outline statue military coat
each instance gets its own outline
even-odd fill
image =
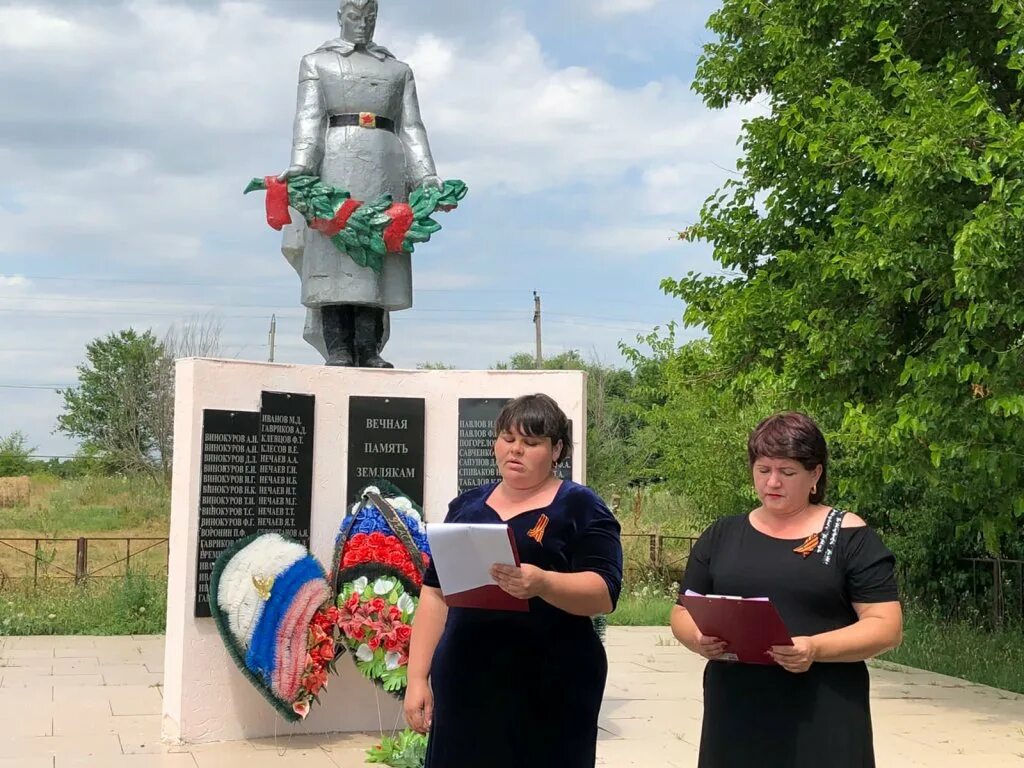
[[[384,48],[373,44],[358,48],[343,39],[330,41],[301,60],[291,163],[333,185],[348,190],[354,200],[368,201],[387,191],[397,203],[406,200],[410,191],[436,173],[419,107],[412,70]],[[318,231],[304,230],[300,264],[293,262],[301,277],[303,305],[313,310],[327,305],[350,304],[376,307],[389,311],[412,307],[412,278],[409,254],[386,254],[381,272],[355,264]],[[368,112],[393,120],[394,131],[350,125],[331,126],[330,117]]]

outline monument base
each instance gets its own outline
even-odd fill
[[[191,359],[177,363],[175,429],[162,730],[165,740],[184,744],[315,733],[391,730],[402,726],[400,702],[365,679],[345,656],[307,718],[295,724],[285,722],[235,667],[213,622],[202,609],[209,570],[220,549],[241,532],[278,529],[300,539],[306,535],[311,553],[331,573],[334,542],[341,520],[359,492],[375,475],[387,478],[422,506],[427,522],[443,521],[450,500],[463,488],[485,482],[494,475],[487,421],[507,399],[540,391],[554,398],[573,422],[573,462],[560,468],[560,474],[585,483],[586,378],[581,371],[524,371],[376,370]],[[287,417],[287,406],[268,413],[268,404],[286,403],[292,394],[298,416]],[[234,433],[223,426],[214,439],[211,424],[241,423]]]

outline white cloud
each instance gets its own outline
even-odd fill
[[[95,112],[126,133],[69,167],[54,169],[44,185],[19,185],[20,212],[0,210],[0,251],[75,247],[83,237],[92,237],[109,249],[112,260],[146,258],[223,269],[204,243],[201,234],[229,225],[233,228],[258,226],[258,201],[238,194],[248,176],[270,172],[287,163],[295,71],[300,52],[315,47],[323,36],[323,26],[271,18],[260,4],[232,3],[201,8],[140,1],[129,6],[135,31],[91,52],[100,89],[89,97]],[[667,78],[633,88],[617,87],[585,67],[553,65],[519,19],[504,17],[479,44],[399,32],[394,49],[414,66],[428,128],[442,175],[467,179],[474,194],[530,195],[567,186],[603,187],[594,191],[593,206],[635,204],[640,194],[648,214],[677,214],[708,194],[722,174],[715,162],[729,163],[742,110],[708,113],[682,83]],[[38,177],[47,158],[9,150],[0,157],[16,178]],[[626,188],[626,173],[644,173],[643,188]],[[671,167],[679,178],[660,199]],[[53,226],[53,211],[61,211],[61,227]],[[84,26],[82,36],[101,31]],[[28,114],[34,120],[53,116]]]
[[[279,238],[264,227],[262,199],[240,195],[249,177],[273,172],[287,165],[298,60],[335,32],[330,11],[315,21],[270,12],[270,2],[186,3],[133,0],[123,4],[69,3],[35,8],[27,0],[0,10],[0,77],[10,86],[0,123],[0,166],[6,170],[0,206],[0,259],[18,259],[0,280],[0,322],[18,318],[23,330],[0,366],[31,382],[66,383],[90,339],[126,327],[163,329],[182,317],[215,307],[225,316],[225,353],[262,359],[270,313],[278,315],[279,359],[316,363],[316,353],[302,344],[298,281],[279,253]],[[415,68],[421,103],[440,173],[470,183],[470,196],[416,261],[417,308],[395,316],[387,356],[401,366],[433,359],[478,368],[532,347],[529,295],[473,297],[476,291],[545,284],[548,266],[558,266],[575,299],[588,293],[565,275],[597,272],[611,260],[670,252],[672,232],[693,218],[701,201],[721,182],[736,156],[735,137],[747,109],[709,113],[683,82],[652,67],[646,83],[628,85],[546,50],[521,17],[489,17],[488,27],[447,35],[389,22],[393,31],[380,40]],[[613,359],[618,338],[633,338],[633,323],[590,324],[552,321],[545,329],[545,348],[594,350]],[[56,273],[118,277],[126,273],[152,275],[168,285],[97,284],[36,288],[51,262]],[[653,0],[620,0],[589,5],[598,13],[638,12],[654,6]],[[496,242],[511,231],[521,237],[536,265],[528,268]],[[244,283],[263,280],[267,289],[246,294]]]
[[[93,30],[65,17],[55,15],[42,9],[30,7],[9,6],[0,9],[0,49],[12,49],[16,51],[59,51],[64,55],[97,43],[98,37]]]
[[[631,260],[635,257],[661,251],[666,251],[677,248],[679,242],[675,242],[674,231],[668,226],[631,226],[627,224],[603,226],[590,230],[581,238],[579,245],[604,257],[609,257],[619,260]]]
[[[599,16],[618,16],[649,11],[660,4],[662,0],[592,0],[591,5],[593,12]]]
[[[473,49],[460,41],[443,42],[434,37],[411,47],[409,59],[418,72],[419,88],[433,143],[444,148],[443,173],[472,180],[475,188],[530,194],[572,184],[599,185],[619,180],[626,172],[685,161],[719,179],[723,173],[714,162],[729,163],[736,153],[734,142],[744,110],[738,108],[715,114],[706,110],[684,84],[674,79],[653,80],[636,88],[620,88],[585,67],[556,67],[546,58],[538,41],[515,16],[503,19],[500,35]],[[437,58],[458,66],[422,66]],[[433,58],[422,55],[428,49]]]
[[[0,274],[0,288],[12,288],[25,289],[30,285],[30,281],[22,275],[8,275]]]
[[[423,291],[452,291],[468,289],[479,286],[481,282],[480,276],[463,272],[457,273],[421,270],[416,273],[415,280],[415,289]]]

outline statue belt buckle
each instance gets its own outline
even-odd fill
[[[370,112],[360,112],[358,118],[359,127],[375,129],[377,128],[377,115]]]

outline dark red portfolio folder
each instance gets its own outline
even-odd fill
[[[684,595],[681,604],[689,612],[703,635],[723,639],[727,644],[725,659],[755,664],[770,664],[775,663],[765,654],[774,645],[792,645],[791,636],[773,604],[769,600],[741,599]]]
[[[449,607],[470,608],[525,612],[529,612],[529,601],[517,598],[507,593],[495,584],[488,584],[480,587],[451,594],[443,594],[445,602]],[[510,527],[508,533],[515,564],[520,566],[520,560],[513,533]]]

